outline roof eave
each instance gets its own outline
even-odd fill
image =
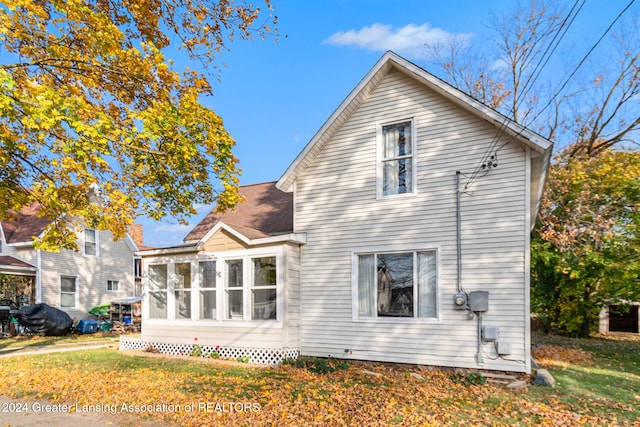
[[[195,244],[185,244],[185,245],[163,248],[158,248],[136,251],[134,255],[143,257],[148,256],[169,255],[187,253],[193,252],[197,251]]]
[[[271,236],[251,239],[235,229],[221,221],[220,221],[212,228],[200,239],[196,245],[196,246],[199,251],[211,237],[217,232],[222,229],[233,235],[245,244],[251,246],[279,243],[285,243],[306,244],[306,233],[291,233]]]

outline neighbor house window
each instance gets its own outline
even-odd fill
[[[175,269],[176,281],[174,289],[175,301],[175,314],[177,319],[191,319],[191,264],[187,262],[188,263],[179,263],[175,264]]]
[[[403,122],[386,125],[381,126],[380,146],[381,148],[380,165],[380,169],[379,173],[382,179],[381,185],[382,187],[381,192],[383,196],[410,193],[414,193],[414,184],[413,179],[414,173],[413,150],[412,121],[403,121]]]
[[[200,289],[200,319],[217,319],[216,304],[216,261],[203,261],[199,263]]]
[[[110,292],[118,292],[119,290],[119,281],[115,280],[107,280],[107,291]]]
[[[243,262],[242,258],[237,260],[230,260],[226,261],[226,279],[225,288],[227,308],[227,319],[243,319]]]
[[[357,254],[357,300],[358,318],[437,318],[437,255],[435,250],[423,251]]]
[[[159,264],[157,265],[150,265],[148,269],[149,306],[149,318],[167,319],[167,264]]]
[[[77,285],[77,281],[76,277],[62,276],[60,284],[60,304],[61,308],[76,308]]]
[[[141,278],[142,276],[142,259],[140,258],[134,258],[134,277],[137,278]]]
[[[84,251],[85,255],[93,255],[93,256],[97,255],[97,234],[96,230],[87,228],[85,231],[85,236]]]
[[[269,257],[253,258],[253,281],[251,290],[252,294],[252,320],[267,319],[276,319],[276,282],[277,278],[276,269],[276,256]]]

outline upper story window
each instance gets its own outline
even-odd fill
[[[106,288],[107,292],[117,292],[120,290],[119,287],[119,281],[117,280],[107,280],[107,286]]]
[[[85,234],[84,251],[85,255],[89,255],[96,256],[97,254],[97,231],[94,229],[85,228]]]
[[[410,193],[414,193],[414,161],[413,156],[414,152],[413,123],[411,120],[379,126],[379,152],[380,150],[379,163],[379,176],[381,180],[379,192],[381,196],[386,196]]]
[[[142,278],[142,259],[140,258],[134,258],[134,277],[137,278]]]

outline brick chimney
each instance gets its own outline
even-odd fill
[[[140,249],[144,247],[143,225],[141,224],[133,224],[129,226],[129,228],[128,233],[132,239]]]

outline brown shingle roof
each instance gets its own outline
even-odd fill
[[[22,267],[27,268],[31,268],[35,269],[35,267],[25,262],[10,256],[0,256],[0,266]]]
[[[14,243],[31,242],[33,238],[40,235],[51,221],[45,217],[38,217],[37,214],[40,208],[39,203],[35,203],[24,207],[19,212],[15,214],[13,219],[1,221],[2,228],[5,236],[6,243]]]
[[[293,232],[293,199],[292,195],[281,191],[275,187],[275,182],[248,185],[239,187],[239,194],[247,199],[237,205],[234,212],[230,210],[222,214],[211,212],[184,238],[184,242],[201,240],[219,221],[224,223],[248,238],[253,239]]]

